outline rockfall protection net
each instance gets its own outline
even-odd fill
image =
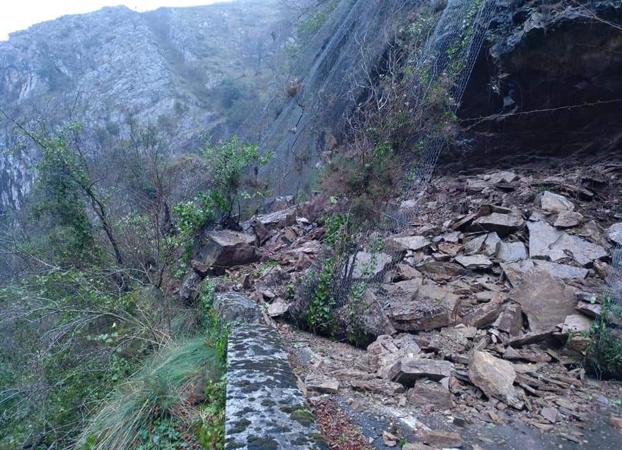
[[[612,303],[622,306],[622,247],[617,246],[612,253],[611,271],[607,278],[606,283],[607,285],[605,295],[608,295]]]
[[[434,33],[429,40],[424,57],[418,63],[418,72],[427,71],[430,75],[430,83],[440,82],[444,78],[450,78],[449,94],[452,100],[449,109],[452,114],[457,113],[473,70],[482,48],[489,25],[494,15],[496,5],[494,0],[450,0],[437,25]],[[410,224],[418,212],[417,200],[423,195],[431,180],[441,152],[449,144],[449,136],[440,135],[423,142],[420,154],[413,165],[405,172],[411,174],[407,179],[402,190],[402,198],[414,200],[414,204],[397,212],[387,212],[387,219],[391,222],[392,228],[397,231],[402,230]],[[413,87],[418,91],[422,89],[420,85]]]
[[[416,64],[415,73],[425,73],[425,86],[429,86],[449,80],[448,93],[450,100],[450,113],[456,114],[484,42],[487,29],[495,12],[495,0],[450,0],[427,43],[421,58]],[[410,167],[406,167],[406,172],[412,173],[401,190],[401,199],[415,199],[411,207],[385,212],[386,221],[377,224],[379,228],[389,229],[394,232],[402,231],[412,223],[418,213],[419,207],[418,203],[430,182],[441,151],[448,145],[449,136],[438,135],[423,142],[420,153]],[[337,267],[338,282],[333,293],[337,306],[341,306],[352,297],[353,287],[360,293],[369,285],[382,283],[386,270],[373,274],[375,265],[379,258],[387,258],[376,251],[371,251],[364,256],[358,254],[358,250],[366,245],[360,242],[341,256],[341,265]],[[413,86],[413,96],[421,96],[427,92],[421,81]],[[323,259],[319,258],[315,271],[316,277],[322,270]],[[395,255],[393,262],[384,267],[391,269],[399,259],[399,255]],[[372,246],[374,232],[365,239]],[[368,271],[369,275],[356,277],[355,273]]]

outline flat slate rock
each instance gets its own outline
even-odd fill
[[[564,196],[547,191],[545,191],[542,195],[540,199],[541,207],[544,211],[556,213],[559,213],[567,211],[572,211],[575,209],[575,205],[568,199]]]
[[[556,229],[543,221],[537,222],[532,222],[528,224],[529,234],[529,252],[531,258],[549,258],[553,261],[557,261],[568,257],[568,255],[572,255],[573,259],[583,266],[591,263],[596,260],[607,256],[607,251],[601,246],[587,241],[577,236],[571,235]]]
[[[611,225],[607,230],[607,237],[613,242],[619,245],[622,245],[622,223],[618,223]]]
[[[587,277],[588,273],[587,269],[577,267],[564,264],[555,263],[547,261],[528,259],[514,263],[502,263],[501,266],[512,286],[518,286],[524,277],[528,274],[534,272],[541,273],[545,273],[555,278],[564,280],[577,279],[583,279]]]
[[[523,311],[527,316],[531,331],[544,331],[564,322],[567,316],[574,314],[578,302],[575,289],[566,285],[561,281],[545,273],[537,273],[533,272],[528,275],[518,287],[512,293],[512,298],[521,305]]]
[[[492,232],[496,232],[500,235],[507,235],[517,231],[524,225],[524,221],[520,216],[513,214],[506,214],[494,212],[492,214],[485,216],[479,218],[473,222],[473,228],[477,230],[479,229]]]

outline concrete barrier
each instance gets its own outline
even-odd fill
[[[315,419],[297,385],[296,380],[288,361],[288,357],[278,333],[270,327],[262,323],[259,308],[251,299],[236,293],[218,294],[214,305],[222,317],[230,326],[228,342],[227,365],[225,429],[225,449],[267,450],[272,449],[327,449],[317,427]]]

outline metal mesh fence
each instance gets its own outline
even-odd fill
[[[429,41],[425,57],[420,60],[417,71],[430,73],[431,82],[439,82],[444,78],[449,78],[451,103],[448,111],[455,115],[459,108],[485,39],[486,33],[495,11],[495,0],[470,1],[466,0],[450,1],[439,21],[434,34]],[[441,135],[422,142],[422,152],[405,172],[409,174],[402,189],[402,198],[418,199],[423,195],[431,180],[441,153],[449,144],[449,136]],[[386,213],[393,229],[399,230],[405,228],[419,212],[416,202],[410,209],[396,213]],[[419,91],[422,87],[414,86],[415,91]]]
[[[611,270],[609,276],[607,277],[606,284],[607,285],[605,294],[608,295],[611,302],[622,307],[622,247],[618,246],[613,250],[612,257]]]

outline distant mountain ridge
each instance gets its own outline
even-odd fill
[[[0,42],[0,97],[3,110],[11,120],[0,115],[0,209],[19,206],[29,190],[32,176],[33,144],[15,131],[14,120],[35,129],[41,125],[55,127],[68,122],[79,122],[92,134],[94,147],[105,147],[106,139],[128,136],[131,126],[155,126],[162,137],[179,151],[196,145],[197,137],[204,134],[223,136],[240,130],[240,125],[264,104],[278,68],[275,59],[288,33],[287,12],[278,0],[247,1],[186,8],[162,8],[151,12],[139,13],[125,7],[109,7],[89,14],[66,16],[11,34],[8,41]]]

